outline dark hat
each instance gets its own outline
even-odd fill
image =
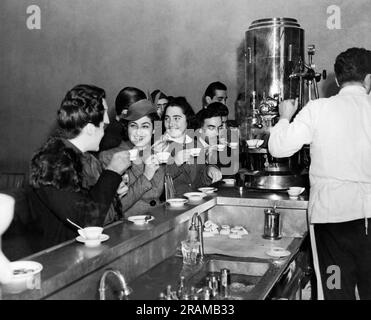
[[[125,115],[123,115],[123,119],[128,120],[134,121],[152,113],[156,113],[157,115],[157,110],[150,101],[146,99],[142,99],[130,105]]]

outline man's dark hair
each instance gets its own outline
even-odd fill
[[[168,99],[168,97],[161,91],[157,89],[158,90],[154,90],[151,94],[151,99],[153,103],[155,103],[155,99],[158,94],[159,94],[158,100],[163,99]]]
[[[211,103],[204,108],[206,109],[210,109],[215,110],[213,111],[223,116],[227,116],[229,115],[229,111],[227,106],[220,102],[213,102]]]
[[[105,111],[103,104],[103,99],[105,96],[105,91],[101,88],[92,85],[80,84],[69,90],[64,98],[58,111],[58,124],[67,138],[71,139],[79,135],[82,129],[89,123],[91,123],[98,127],[103,120]]]
[[[227,116],[228,114],[228,108],[223,104],[219,102],[214,102],[207,106],[207,108],[204,108],[199,111],[196,116],[197,122],[197,128],[201,128],[204,124],[205,120],[210,118],[217,117]]]
[[[162,121],[164,121],[167,109],[170,107],[178,107],[182,109],[182,111],[186,118],[187,124],[187,129],[194,129],[195,123],[195,118],[194,120],[195,115],[194,111],[192,107],[188,102],[185,97],[169,97],[169,101],[168,105],[165,107],[162,117]]]
[[[209,84],[205,91],[204,95],[205,97],[208,96],[212,99],[215,95],[216,94],[216,90],[220,90],[227,91],[227,86],[222,83],[218,81],[217,82],[213,82]]]
[[[356,81],[363,81],[366,75],[371,73],[371,51],[367,50],[363,48],[349,48],[344,52],[340,53],[337,57],[334,66],[335,74],[339,84],[340,85],[347,82]]]
[[[124,109],[128,109],[130,105],[138,101],[143,99],[147,99],[146,94],[141,90],[137,88],[133,87],[124,87],[118,94],[115,101],[115,109],[117,116],[121,115],[121,114]]]

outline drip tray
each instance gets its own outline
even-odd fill
[[[282,175],[284,174],[268,174],[270,175],[264,174],[266,175],[259,175],[249,176],[245,175],[244,183],[247,188],[262,190],[284,191],[293,186],[300,186],[305,187],[309,185],[309,179],[308,175],[292,174]]]

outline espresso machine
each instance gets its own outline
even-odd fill
[[[298,111],[306,104],[309,99],[318,98],[318,91],[317,82],[326,77],[325,71],[321,74],[314,71],[314,65],[312,59],[315,52],[314,44],[308,47],[308,63],[305,62],[304,31],[296,20],[292,18],[270,18],[253,21],[251,25],[245,34],[245,56],[244,103],[239,104],[239,110],[236,109],[236,114],[242,115],[240,122],[241,137],[245,140],[249,140],[250,146],[243,145],[245,156],[244,168],[240,170],[240,178],[245,182],[245,186],[253,188],[272,190],[284,190],[292,186],[302,186],[307,187],[309,183],[308,175],[309,161],[309,147],[305,146],[298,152],[289,158],[275,158],[269,154],[268,143],[270,128],[278,122],[279,118],[278,106],[281,100],[299,98],[299,106]]]

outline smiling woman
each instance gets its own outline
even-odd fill
[[[158,120],[157,110],[150,101],[143,99],[132,104],[128,109],[127,113],[121,117],[124,128],[124,136],[126,139],[117,147],[100,153],[99,158],[103,165],[107,165],[111,158],[113,153],[122,150],[139,150],[139,157],[132,161],[132,166],[126,172],[126,182],[128,189],[127,193],[121,199],[122,209],[125,217],[146,213],[161,203],[159,199],[163,191],[164,179],[164,168],[159,166],[159,162],[157,158],[151,154],[151,143],[154,131],[154,121]]]
[[[198,161],[192,163],[192,157],[199,154],[199,152],[193,154],[195,147],[195,140],[186,134],[187,129],[194,129],[196,124],[194,119],[195,115],[192,108],[184,97],[176,97],[171,100],[164,111],[164,124],[166,131],[162,139],[167,141],[166,150],[171,152],[178,167],[181,172],[174,180],[175,193],[179,196],[186,192],[190,192],[199,187],[207,186],[221,179],[221,173],[218,167],[211,165],[207,165],[204,160]]]

